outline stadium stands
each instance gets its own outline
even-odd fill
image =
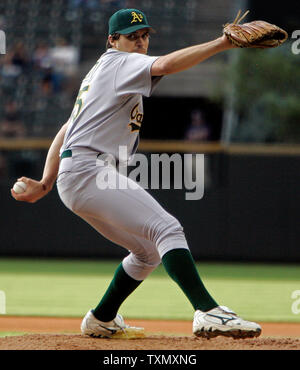
[[[220,25],[233,13],[228,4],[229,0],[223,1],[217,0],[215,5],[219,11],[212,13],[205,1],[144,0],[140,1],[131,0],[3,0],[0,3],[0,28],[5,31],[7,39],[7,54],[0,57],[0,115],[3,114],[4,106],[8,101],[15,100],[27,128],[27,135],[35,137],[52,137],[71,112],[79,82],[86,70],[101,54],[104,50],[107,36],[107,20],[112,13],[121,7],[135,7],[144,10],[160,35],[154,35],[151,41],[151,55],[158,55],[193,43],[206,41],[216,36],[220,30]],[[73,68],[64,68],[72,64]]]

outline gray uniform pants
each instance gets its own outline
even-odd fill
[[[57,185],[58,193],[65,206],[86,221],[101,234],[114,243],[127,249],[130,253],[123,261],[123,267],[127,274],[136,280],[144,280],[159,264],[163,255],[171,249],[181,248],[188,249],[183,229],[178,220],[164,210],[156,200],[146,191],[128,178],[118,173],[114,166],[99,166],[96,161],[97,153],[85,150],[72,150],[72,157],[61,159]],[[105,178],[116,178],[117,175],[120,179],[128,182],[128,186],[124,189],[109,187],[104,188],[101,182]]]

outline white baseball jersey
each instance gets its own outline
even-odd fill
[[[143,117],[142,96],[150,96],[160,77],[151,78],[151,64],[157,59],[142,54],[121,52],[110,48],[99,60],[83,80],[69,123],[61,151],[72,149],[72,155],[61,159],[57,187],[60,198],[67,207],[87,222],[102,235],[114,243],[127,249],[130,253],[124,259],[122,263],[125,272],[135,280],[144,280],[160,262],[163,255],[173,248],[188,249],[183,230],[178,220],[171,215],[143,188],[121,173],[113,166],[98,166],[96,159],[99,152],[112,154],[121,161],[127,160],[137,150],[139,131]],[[101,186],[102,182],[113,181],[116,174],[121,184],[129,184],[125,187]],[[127,147],[127,158],[119,158],[119,146]]]
[[[151,77],[151,66],[157,58],[137,53],[122,52],[114,49],[108,49],[100,58],[83,80],[71,115],[69,119],[69,124],[61,150],[80,148],[88,148],[96,152],[109,153],[121,161],[119,157],[119,146],[127,146],[127,159],[136,151],[139,139],[139,132],[143,118],[143,107],[142,96],[149,97],[161,77]]]

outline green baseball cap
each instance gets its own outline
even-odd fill
[[[152,28],[148,23],[147,19],[145,14],[139,10],[135,9],[121,9],[112,15],[109,20],[109,34],[111,35],[115,33],[124,34],[128,34],[144,28]]]

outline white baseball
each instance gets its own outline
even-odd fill
[[[13,189],[16,192],[14,193],[20,194],[26,191],[27,185],[23,181],[19,181],[14,184]]]

